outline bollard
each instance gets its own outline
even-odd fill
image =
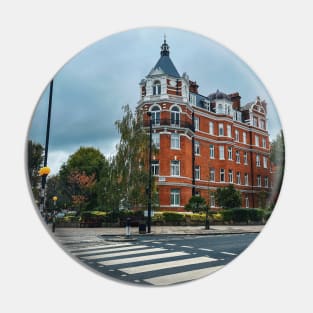
[[[127,237],[130,236],[131,232],[130,228],[131,224],[130,221],[132,220],[129,218],[127,218],[126,225],[126,235]]]

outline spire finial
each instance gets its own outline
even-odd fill
[[[164,34],[164,41],[161,47],[161,56],[169,56],[169,46],[166,41],[166,34]]]

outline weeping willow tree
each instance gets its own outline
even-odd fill
[[[149,183],[149,138],[148,134],[143,127],[143,123],[142,116],[131,111],[129,104],[122,107],[123,113],[123,118],[115,122],[117,128],[120,135],[120,141],[117,147],[117,152],[115,162],[118,183],[122,201],[122,205],[126,208],[130,209],[137,208],[144,208],[147,203],[147,195],[146,191]],[[153,146],[153,153],[157,154],[157,149]]]

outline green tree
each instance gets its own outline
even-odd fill
[[[271,151],[270,158],[272,165],[273,176],[273,181],[272,183],[273,187],[271,197],[272,206],[273,208],[275,204],[279,195],[282,183],[284,173],[285,165],[285,149],[284,138],[282,130],[280,132],[275,139],[271,144]]]
[[[189,200],[189,201],[185,206],[185,210],[190,211],[191,211],[194,213],[206,212],[205,227],[207,229],[209,228],[208,215],[208,206],[205,199],[200,196],[192,196]]]
[[[41,144],[37,143],[32,142],[34,141],[29,140],[28,143],[27,152],[28,156],[27,160],[28,168],[28,175],[32,192],[34,197],[35,201],[39,201],[40,187],[40,179],[41,179],[38,173],[43,163],[43,156],[44,148]]]
[[[232,184],[227,187],[223,188],[218,188],[216,192],[216,196],[219,206],[220,206],[225,209],[226,208],[230,209],[233,208],[240,207],[242,203],[241,194],[239,191],[235,190],[234,186]]]
[[[149,152],[149,137],[145,130],[144,130],[141,116],[134,114],[128,105],[123,107],[123,118],[115,123],[120,135],[120,141],[117,146],[116,165],[116,170],[118,183],[123,204],[128,209],[141,207],[146,205],[147,201],[146,189],[148,185],[149,171],[149,164],[148,160]],[[154,149],[154,153],[156,153],[157,149]]]
[[[72,206],[80,209],[81,210],[91,210],[97,207],[97,183],[100,178],[100,174],[107,161],[99,150],[91,147],[80,147],[75,153],[70,156],[66,163],[62,165],[59,173],[60,179],[60,183],[59,185],[62,189],[62,193],[70,202]]]

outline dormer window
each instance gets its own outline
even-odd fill
[[[153,85],[153,95],[160,95],[161,93],[161,85],[160,81],[155,81]]]

